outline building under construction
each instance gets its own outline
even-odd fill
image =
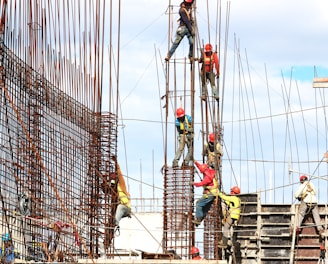
[[[87,1],[81,5],[79,1],[39,1],[1,0],[0,51],[0,142],[1,146],[0,159],[1,210],[0,233],[3,239],[8,235],[15,247],[16,261],[57,262],[84,262],[93,261],[99,257],[100,242],[107,250],[107,262],[118,261],[115,245],[115,211],[119,202],[115,185],[111,185],[113,173],[117,175],[119,88],[110,81],[108,99],[111,111],[103,112],[104,58],[106,29],[105,18],[109,19],[110,28],[120,22],[120,1]],[[165,63],[165,105],[163,109],[165,118],[164,163],[161,172],[163,177],[162,226],[161,252],[144,252],[128,256],[126,264],[138,257],[164,263],[191,259],[190,248],[199,244],[203,250],[203,258],[212,263],[314,263],[325,258],[326,240],[317,234],[312,215],[307,213],[301,234],[297,234],[293,225],[298,208],[292,201],[280,203],[270,203],[262,201],[270,191],[264,192],[243,191],[240,197],[242,202],[241,219],[233,231],[233,248],[229,251],[217,247],[221,238],[222,221],[221,203],[213,204],[202,225],[198,228],[192,223],[196,203],[195,188],[189,183],[197,181],[197,170],[194,166],[173,168],[169,159],[169,136],[176,108],[182,107],[193,116],[200,109],[200,120],[192,122],[194,127],[200,126],[202,145],[212,130],[217,134],[216,140],[222,143],[224,135],[228,131],[223,129],[223,99],[216,100],[210,96],[200,103],[195,95],[198,91],[197,81],[198,71],[196,60],[176,57]],[[326,204],[319,204],[320,219],[326,231],[328,223],[328,209]],[[225,164],[223,159],[216,164],[217,178],[222,186],[227,176],[223,176]],[[170,3],[166,13],[170,26],[177,8]],[[197,38],[193,53],[198,55],[203,46]],[[249,169],[248,183],[252,185],[255,169]],[[233,152],[226,151],[226,161],[233,162]],[[110,76],[114,76],[114,63],[110,57]],[[238,156],[239,168],[247,168],[240,162],[247,158]],[[218,91],[223,95],[224,88],[217,79]],[[52,253],[49,247],[50,242],[56,243],[56,250]],[[317,167],[326,165],[325,158],[316,163]],[[102,192],[103,185],[110,186],[110,192]],[[110,35],[109,47],[117,36]],[[196,19],[196,0],[192,16]],[[170,151],[175,152],[178,144],[175,140],[175,147]],[[177,75],[184,76],[180,84]],[[292,193],[286,183],[286,192]],[[327,180],[326,175],[318,178]],[[79,19],[84,16],[83,24]],[[247,117],[240,122],[246,123]],[[288,173],[294,173],[290,167]],[[324,193],[324,186],[319,192]],[[177,136],[175,131],[172,138]]]

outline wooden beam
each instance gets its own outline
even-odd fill
[[[328,88],[328,79],[327,77],[323,78],[319,78],[317,77],[313,79],[313,88]]]

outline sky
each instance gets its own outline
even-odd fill
[[[328,29],[328,20],[325,0],[301,1],[291,0],[287,1],[243,0],[222,1],[220,9],[221,18],[217,18],[217,1],[205,1],[197,0],[196,17],[198,26],[197,43],[206,43],[210,40],[213,45],[219,48],[221,68],[220,86],[225,90],[223,108],[224,139],[225,154],[223,160],[224,189],[226,190],[232,185],[241,184],[243,192],[252,192],[268,187],[270,183],[281,185],[297,183],[299,173],[291,174],[286,164],[280,171],[272,165],[268,168],[262,168],[268,176],[263,183],[260,175],[255,177],[256,185],[252,184],[251,174],[259,168],[245,168],[243,164],[232,165],[231,160],[236,152],[243,159],[242,154],[248,152],[242,148],[244,141],[250,140],[239,126],[232,131],[231,121],[237,119],[236,114],[248,110],[250,115],[267,116],[275,112],[279,114],[302,108],[312,108],[318,97],[323,101],[322,95],[316,95],[312,87],[313,76],[324,77],[328,76],[328,55],[327,51]],[[163,198],[163,179],[160,169],[164,165],[165,111],[161,96],[165,95],[165,69],[164,58],[176,29],[176,23],[169,24],[169,17],[167,12],[169,1],[155,0],[121,1],[119,92],[118,160],[127,180],[132,197],[145,198]],[[287,160],[293,159],[292,154],[296,155],[298,160],[320,160],[327,146],[317,147],[326,144],[326,126],[316,132],[314,156],[308,146],[311,139],[311,128],[317,126],[315,122],[306,129],[297,119],[287,120],[285,116],[283,120],[274,121],[274,131],[269,130],[270,140],[261,139],[261,149],[254,148],[251,153],[261,153],[261,159]],[[195,131],[195,159],[201,160],[201,120],[198,77],[196,70]],[[168,166],[174,157],[174,104],[169,106],[167,156]],[[251,107],[247,110],[235,108],[240,93],[253,93]],[[286,193],[278,194],[274,191],[266,194],[266,202],[293,202],[292,198],[284,197]],[[174,55],[178,58],[186,57],[188,52],[188,41],[184,38]],[[295,170],[304,173],[318,173],[316,166],[325,165],[319,162],[305,167],[299,164]],[[184,66],[177,66],[177,86],[183,87]],[[286,130],[295,129],[293,138],[286,142]],[[314,115],[301,115],[301,120],[315,120]],[[181,1],[170,1],[176,12]],[[240,129],[238,142],[233,137]],[[290,146],[290,154],[285,153],[286,145]],[[104,98],[104,108],[113,106],[106,106],[106,92]],[[114,43],[114,54],[118,46]],[[275,155],[271,155],[274,145]],[[174,13],[173,20],[179,16]],[[293,146],[297,146],[297,150],[293,151]],[[323,181],[327,187],[327,178]],[[272,104],[270,113],[268,105]],[[272,172],[274,180],[269,177]],[[270,102],[267,98],[270,92]],[[260,129],[253,134],[259,134]],[[278,179],[281,174],[282,182]],[[186,111],[189,106],[185,105]]]

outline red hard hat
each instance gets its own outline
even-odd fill
[[[240,194],[240,188],[238,186],[234,186],[231,188],[231,192],[233,192],[235,194]]]
[[[208,44],[205,45],[205,52],[211,52],[212,50],[212,45],[208,43]]]
[[[194,1],[192,0],[183,0],[187,3],[192,3]]]
[[[201,173],[205,172],[206,169],[208,169],[208,165],[206,164],[200,164],[198,168],[199,168],[199,170]]]
[[[184,116],[185,114],[184,109],[182,108],[178,108],[176,111],[176,116],[179,118]]]
[[[196,247],[192,247],[191,250],[191,254],[195,254],[199,253],[199,249]]]
[[[308,179],[306,175],[302,175],[301,177],[300,175],[300,182],[303,182]]]
[[[210,133],[212,134],[209,134],[209,140],[210,142],[214,142],[215,138],[215,134],[214,133]]]

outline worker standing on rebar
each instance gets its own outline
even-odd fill
[[[216,174],[214,169],[210,168],[209,168],[207,164],[201,164],[195,160],[195,164],[199,170],[203,175],[204,176],[202,181],[200,182],[191,182],[192,185],[196,187],[203,187],[203,194],[201,198],[197,200],[196,205],[196,215],[194,220],[192,221],[195,225],[196,226],[200,225],[203,220],[206,216],[211,206],[215,200],[218,194],[218,182],[215,177]]]
[[[186,145],[187,145],[188,151],[183,163],[183,167],[189,167],[190,163],[193,159],[193,152],[192,148],[193,144],[193,136],[192,117],[190,116],[185,114],[185,112],[183,108],[178,108],[176,111],[176,121],[175,123],[178,134],[178,137],[179,145],[172,163],[172,167],[174,168],[179,166],[178,163],[184,150],[185,146]]]
[[[213,133],[209,134],[208,141],[204,144],[203,153],[202,153],[207,159],[207,161],[206,161],[208,165],[209,166],[214,169],[218,166],[220,158],[224,155],[223,150],[221,144],[220,144],[217,139],[217,143],[215,145],[215,135],[216,134]]]
[[[296,217],[296,232],[297,236],[301,231],[300,227],[303,221],[305,214],[309,213],[311,210],[316,226],[316,227],[321,237],[324,238],[326,235],[322,226],[318,209],[316,194],[315,188],[313,184],[309,181],[307,176],[306,175],[302,175],[301,177],[300,175],[300,183],[301,183],[297,190],[295,194],[295,198],[299,200],[301,202],[299,207],[298,214]]]
[[[223,218],[222,225],[223,223],[222,230],[222,239],[219,243],[219,247],[223,248],[227,248],[227,247],[232,245],[231,241],[230,240],[231,236],[230,235],[230,230],[232,226],[237,225],[237,223],[240,217],[241,207],[241,202],[240,197],[236,196],[240,194],[240,188],[237,186],[233,186],[230,191],[230,195],[227,195],[219,191],[217,195],[221,198],[222,204],[222,211],[224,219]]]
[[[219,65],[219,60],[217,54],[213,49],[211,44],[209,43],[205,45],[204,52],[203,51],[200,60],[199,58],[199,63],[202,63],[201,72],[202,88],[201,95],[201,99],[205,101],[206,99],[206,95],[208,95],[207,90],[207,81],[209,81],[212,89],[212,93],[213,97],[217,100],[219,100],[219,97],[217,89],[215,82],[215,78],[219,78],[220,74]]]
[[[179,13],[180,17],[178,21],[179,22],[179,26],[177,29],[175,39],[170,49],[165,58],[166,61],[169,61],[172,56],[182,40],[185,36],[187,36],[189,43],[189,56],[190,62],[192,62],[193,56],[193,47],[194,41],[195,31],[193,27],[192,12],[191,13],[192,8],[193,0],[184,0],[180,5]]]

